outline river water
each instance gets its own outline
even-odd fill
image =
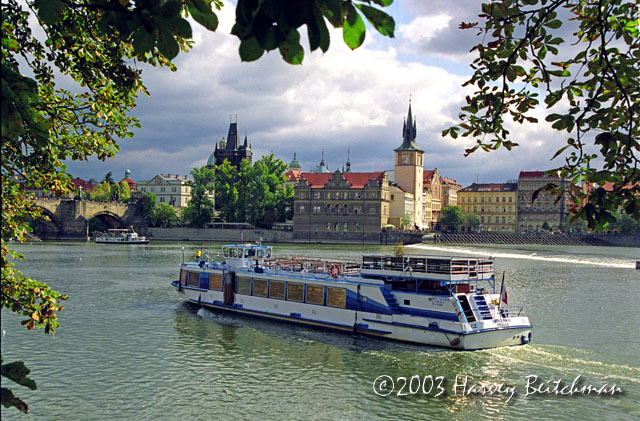
[[[32,371],[30,375],[39,385],[36,392],[2,381],[29,404],[29,414],[22,418],[15,409],[2,409],[2,419],[276,419],[281,420],[510,419],[584,419],[637,420],[640,416],[640,270],[635,270],[635,261],[640,259],[640,248],[617,248],[528,246],[523,248],[429,245],[405,246],[405,253],[495,256],[498,278],[504,270],[510,304],[523,304],[534,327],[531,345],[470,352],[463,352],[391,342],[217,313],[183,304],[169,283],[176,278],[182,257],[180,243],[153,243],[147,246],[127,246],[45,242],[15,246],[27,256],[18,266],[28,275],[50,284],[53,288],[70,296],[55,336],[25,330],[15,315],[2,309],[2,354],[6,363],[20,358]],[[393,252],[390,246],[338,246],[276,245],[275,254],[359,260],[361,253]],[[568,392],[578,376],[577,387],[591,386],[603,393],[563,395],[554,393],[555,381]],[[394,390],[386,397],[374,393],[374,380],[387,375],[384,385],[378,379],[377,392]],[[191,256],[199,244],[183,244]],[[208,244],[206,250],[217,250],[218,245]],[[618,392],[606,394],[615,383]]]

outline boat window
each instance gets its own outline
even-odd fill
[[[264,250],[260,249],[259,248],[256,252],[256,256],[259,257],[263,257],[264,255]]]
[[[296,301],[300,301],[300,302],[304,301],[304,285],[295,283],[287,283],[287,300]]]
[[[212,290],[218,290],[218,291],[222,290],[222,275],[218,275],[210,274],[209,281],[209,289]]]
[[[253,249],[245,249],[245,253],[244,256],[247,257],[251,257],[255,255],[253,254],[255,254]]]
[[[188,276],[188,281],[187,285],[192,286],[199,287],[200,285],[200,274],[199,272],[191,271]]]
[[[272,254],[272,250],[271,248],[267,248],[266,253],[266,257],[269,258],[270,258]]]
[[[269,297],[274,298],[280,299],[284,299],[285,297],[285,283],[281,281],[277,281],[271,280],[270,282],[269,293]]]
[[[223,247],[223,256],[225,257],[229,257],[229,248],[227,247]]]
[[[308,285],[306,295],[306,303],[318,304],[320,305],[324,304],[324,287],[320,286],[314,286]]]
[[[180,272],[180,283],[182,284],[186,284],[187,276],[187,271],[186,271],[183,269],[181,269]]]
[[[343,288],[339,288],[327,287],[327,306],[346,308],[346,290]]]
[[[238,277],[237,280],[237,293],[242,294],[251,295],[251,278],[245,277]]]
[[[267,296],[268,288],[268,281],[264,279],[255,279],[254,277],[253,286],[253,295],[258,296],[266,297]]]
[[[235,258],[237,257],[237,249],[235,248],[231,248],[230,250],[231,254],[230,252],[230,257]]]

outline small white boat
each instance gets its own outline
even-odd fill
[[[521,306],[506,306],[506,291],[497,293],[492,259],[469,257],[418,256],[408,255],[375,255],[363,256],[362,264],[312,259],[274,257],[270,246],[246,244],[223,245],[224,261],[218,262],[200,258],[195,262],[181,264],[179,279],[171,283],[186,301],[215,309],[306,325],[360,333],[372,336],[429,345],[470,350],[530,343],[532,327]]]
[[[95,243],[116,244],[147,244],[150,242],[143,236],[139,236],[132,228],[127,229],[110,229],[95,237]]]

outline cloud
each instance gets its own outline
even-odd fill
[[[520,138],[544,141],[542,146],[536,146],[535,142],[523,141],[522,152],[478,153],[464,159],[464,149],[472,145],[474,140],[451,140],[440,137],[441,130],[455,122],[467,90],[461,86],[468,76],[452,70],[434,60],[427,63],[414,58],[408,59],[401,51],[412,33],[424,53],[435,51],[460,58],[464,47],[449,48],[445,42],[459,43],[457,24],[470,10],[438,0],[437,15],[416,12],[427,9],[415,0],[399,11],[398,42],[382,41],[370,28],[362,48],[352,51],[343,44],[341,30],[331,30],[331,46],[327,54],[306,52],[303,66],[292,66],[285,63],[276,50],[255,62],[241,63],[238,54],[239,39],[228,34],[234,18],[234,7],[226,3],[220,15],[221,28],[214,34],[194,25],[195,46],[191,52],[177,56],[177,73],[166,69],[144,68],[143,77],[151,93],[151,98],[141,98],[135,113],[142,125],[133,138],[121,141],[121,151],[114,160],[69,164],[71,173],[82,178],[101,178],[109,171],[119,175],[129,168],[135,181],[149,179],[157,173],[187,175],[192,168],[203,165],[213,151],[215,142],[227,134],[230,116],[237,117],[240,136],[247,135],[254,152],[254,161],[269,152],[289,163],[295,152],[305,171],[317,165],[324,149],[326,163],[332,171],[343,166],[349,149],[353,171],[393,170],[394,150],[402,141],[402,127],[411,95],[413,112],[418,124],[418,144],[425,152],[426,168],[438,167],[441,174],[453,178],[466,185],[474,181],[477,173],[491,181],[504,181],[517,176],[520,169],[547,168],[549,133],[539,127],[514,129]],[[412,19],[403,19],[402,14],[410,14]]]

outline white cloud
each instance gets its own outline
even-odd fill
[[[413,112],[418,124],[418,143],[425,151],[426,167],[439,167],[440,173],[466,184],[474,180],[476,172],[496,182],[515,177],[520,169],[542,168],[550,156],[547,146],[552,133],[540,126],[515,127],[514,131],[526,146],[515,152],[478,153],[463,159],[464,149],[472,145],[474,140],[451,140],[440,137],[441,130],[457,120],[458,111],[468,91],[460,86],[467,79],[433,62],[429,65],[415,61],[408,61],[398,54],[398,44],[379,41],[370,29],[365,44],[353,52],[344,45],[340,30],[331,30],[331,46],[327,54],[307,52],[302,66],[287,65],[276,50],[251,63],[241,63],[238,54],[239,39],[228,34],[235,15],[233,6],[226,4],[220,15],[220,28],[215,34],[194,25],[195,48],[187,54],[180,54],[177,61],[178,71],[173,73],[165,69],[145,69],[143,76],[152,96],[140,101],[136,113],[143,127],[135,132],[135,138],[121,142],[121,151],[115,159],[98,165],[94,159],[88,164],[70,163],[72,174],[86,178],[98,178],[110,170],[117,174],[130,167],[134,179],[147,179],[158,173],[187,174],[193,167],[203,165],[214,148],[214,143],[227,133],[230,115],[237,115],[240,134],[246,133],[254,151],[254,161],[271,152],[286,162],[291,161],[294,151],[305,170],[318,163],[323,149],[329,169],[342,168],[349,148],[353,171],[385,170],[393,168],[393,149],[401,143],[402,126],[411,94]],[[437,16],[418,16],[405,26],[399,21],[399,34],[418,34],[418,39],[425,41],[437,40],[458,18],[449,11]],[[545,143],[539,147],[525,140],[531,138]]]

